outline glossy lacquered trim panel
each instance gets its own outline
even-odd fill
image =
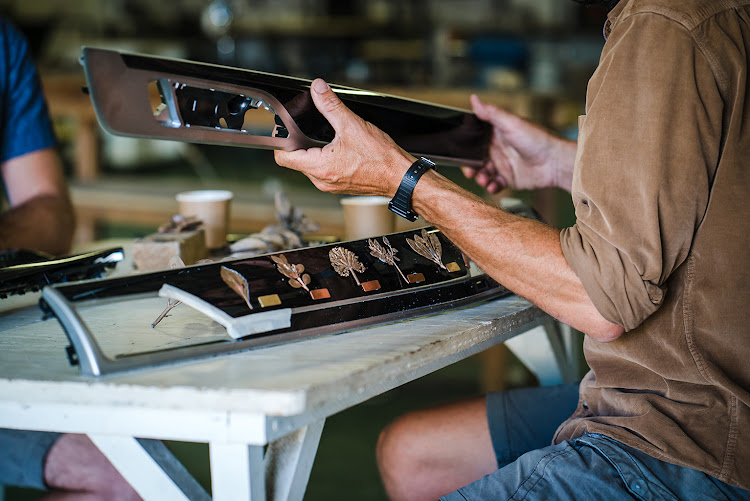
[[[334,138],[334,130],[313,105],[310,93],[310,80],[210,64],[84,47],[81,58],[96,115],[103,128],[114,134],[138,137],[168,139],[194,142],[289,150],[324,145]],[[363,118],[386,132],[404,149],[417,156],[424,156],[442,165],[481,165],[486,157],[492,127],[468,111],[346,86],[332,85],[333,89],[346,105]],[[257,135],[235,126],[217,126],[219,119],[230,121],[260,103],[277,117],[278,133],[273,136]],[[156,119],[148,91],[148,85],[158,81],[165,109],[163,117]],[[233,102],[242,103],[247,98],[237,109],[230,109]]]
[[[72,362],[78,363],[83,374],[94,376],[170,363],[329,334],[448,309],[509,294],[507,290],[478,269],[466,263],[460,250],[435,228],[425,228],[378,237],[371,240],[397,250],[399,269],[373,255],[369,239],[350,241],[144,274],[45,287],[40,304],[43,310],[57,318],[71,342]],[[179,300],[190,299],[185,303],[224,325],[232,339],[217,340],[176,348],[164,348],[148,352],[107,356],[96,341],[97,333],[91,331],[79,312],[79,308],[114,302],[127,309],[127,300],[153,297],[157,294]],[[340,247],[356,257],[358,277],[336,271],[331,255]],[[247,279],[247,300],[225,283],[221,271],[227,268]],[[281,271],[280,262],[301,270],[307,289],[295,285],[289,274]],[[432,241],[430,254],[424,250],[428,245],[411,247],[420,238]],[[279,301],[263,304],[258,298],[276,296]],[[143,319],[143,330],[151,330],[150,319]],[[329,295],[315,296],[314,290],[327,290]],[[367,289],[363,284],[375,282],[378,289]],[[420,282],[412,283],[407,277],[422,276]],[[169,293],[179,288],[179,294]]]

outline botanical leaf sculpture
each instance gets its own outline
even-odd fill
[[[298,248],[306,246],[302,234],[316,232],[319,228],[319,224],[304,215],[300,209],[293,206],[283,192],[279,191],[275,195],[276,223],[266,226],[259,233],[254,233],[231,244],[230,248],[233,257],[247,257]]]
[[[249,288],[249,283],[245,277],[244,277],[238,272],[225,266],[222,266],[220,272],[222,280],[233,290],[244,299],[248,307],[252,310],[253,307],[250,301]]]
[[[288,278],[288,283],[295,288],[303,288],[308,292],[310,292],[308,285],[311,281],[310,275],[303,273],[305,269],[304,265],[300,264],[290,264],[284,255],[272,255],[271,258],[277,265],[278,271]]]
[[[310,233],[316,231],[320,228],[319,224],[311,219],[304,215],[300,209],[293,206],[283,192],[279,191],[275,195],[275,205],[276,219],[280,225],[300,236],[304,233]],[[300,240],[300,245],[303,243]]]
[[[351,274],[357,285],[362,285],[361,284],[355,272],[364,272],[366,268],[358,259],[356,255],[351,251],[342,247],[334,247],[329,252],[329,258],[333,268],[338,274],[344,277],[347,277]]]
[[[442,248],[439,239],[435,233],[429,233],[423,228],[420,235],[414,235],[414,240],[407,238],[406,240],[409,245],[415,252],[432,261],[444,270],[449,271],[442,262]]]
[[[168,314],[173,308],[181,304],[181,301],[174,299],[168,299],[168,303],[166,307],[159,315],[151,325],[152,328],[155,328]],[[185,264],[179,256],[175,255],[170,260],[168,263],[169,269],[174,269],[178,268],[185,267]]]
[[[382,239],[387,248],[385,248],[376,241],[378,240],[368,239],[368,243],[370,250],[370,254],[378,259],[382,262],[395,267],[404,282],[408,283],[408,281],[396,263],[396,261],[401,260],[395,255],[398,251],[393,247],[392,247],[387,238],[383,235]]]

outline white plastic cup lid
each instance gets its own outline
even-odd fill
[[[193,191],[190,191],[178,193],[175,198],[179,202],[213,202],[231,200],[233,197],[233,193],[228,190],[197,190]]]

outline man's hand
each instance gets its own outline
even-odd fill
[[[370,123],[363,120],[348,109],[324,81],[318,78],[311,84],[311,94],[315,105],[336,131],[333,141],[322,148],[313,148],[288,152],[278,150],[273,153],[278,164],[304,173],[318,189],[328,192],[361,195],[378,195],[392,197],[395,193],[406,170],[416,159],[401,148],[386,134]]]
[[[527,190],[550,187],[559,187],[569,191],[571,186],[573,166],[575,160],[576,144],[553,135],[544,129],[497,107],[483,102],[475,94],[471,98],[472,109],[479,118],[493,125],[493,133],[489,150],[489,161],[480,169],[465,167],[461,169],[467,177],[472,178],[491,193],[496,193],[505,188]]]

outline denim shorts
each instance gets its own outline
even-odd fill
[[[519,390],[487,396],[487,411],[492,439],[499,466],[497,471],[441,499],[445,501],[480,500],[750,500],[750,491],[728,485],[702,472],[664,462],[600,434],[586,434],[573,440],[549,446],[558,425],[573,413],[578,401],[577,385]]]
[[[0,486],[7,485],[40,489],[46,489],[44,478],[44,465],[46,454],[61,434],[57,433],[31,431],[0,429]]]

